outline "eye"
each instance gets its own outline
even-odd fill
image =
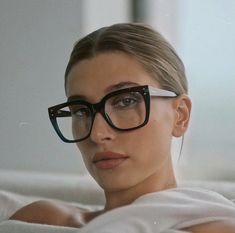
[[[141,97],[139,95],[133,94],[127,93],[129,94],[124,94],[120,95],[113,99],[112,104],[113,107],[118,108],[123,108],[121,109],[127,108],[131,108],[135,106],[140,102],[141,102]]]
[[[137,101],[133,98],[124,98],[120,100],[118,104],[120,107],[126,107],[132,105],[134,105],[136,102]]]
[[[90,117],[91,113],[90,115],[90,110],[86,107],[74,107],[76,108],[72,108],[71,111],[72,116],[79,118],[86,118]]]

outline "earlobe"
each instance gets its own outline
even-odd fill
[[[175,119],[172,134],[175,137],[181,137],[186,131],[188,127],[190,117],[191,109],[191,102],[190,98],[186,95],[181,95],[175,99],[174,105],[175,115]]]

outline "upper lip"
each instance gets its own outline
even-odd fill
[[[110,151],[106,151],[104,152],[99,152],[94,155],[93,160],[92,158],[93,163],[95,163],[102,160],[114,159],[125,158],[129,157],[127,155],[114,152]]]

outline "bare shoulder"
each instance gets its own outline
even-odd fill
[[[65,203],[61,202],[44,200],[40,200],[27,205],[20,209],[10,217],[10,220],[15,220],[34,223],[35,223],[54,225],[81,227],[83,220],[83,214],[85,210],[68,205]]]
[[[235,219],[233,220],[227,220],[219,221],[208,223],[202,224],[187,228],[182,229],[193,233],[212,233],[210,232],[217,233],[222,233],[220,232],[227,233],[235,233]]]

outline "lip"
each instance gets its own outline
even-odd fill
[[[123,163],[125,160],[129,158],[129,156],[122,154],[109,151],[105,151],[107,152],[102,152],[96,153],[92,161],[95,165],[97,168],[102,169],[111,169],[116,167]]]

